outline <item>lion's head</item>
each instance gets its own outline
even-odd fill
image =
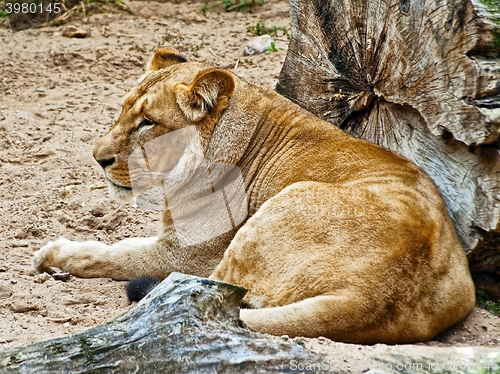
[[[150,171],[160,170],[164,173],[182,173],[186,163],[190,164],[192,169],[200,162],[216,123],[227,106],[235,85],[232,75],[224,70],[211,68],[197,62],[187,62],[177,51],[170,48],[162,48],[155,53],[148,67],[147,73],[143,80],[125,95],[121,115],[111,129],[97,144],[93,153],[94,157],[104,170],[111,197],[120,202],[133,202],[137,186],[155,183],[154,178],[145,181],[141,176],[142,171],[146,168]],[[160,143],[154,139],[167,139]],[[170,138],[163,135],[173,134]]]

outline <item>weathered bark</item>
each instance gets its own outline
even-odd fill
[[[500,274],[500,159],[499,155],[500,101],[500,0],[291,0],[292,39],[277,88],[279,92],[324,119],[352,134],[390,149],[410,159],[423,168],[435,181],[442,193],[458,234],[469,257],[473,272],[490,272]]]
[[[279,372],[294,359],[304,362],[321,362],[321,356],[312,354],[296,342],[253,332],[240,326],[239,305],[246,290],[233,285],[201,278],[174,273],[157,287],[131,310],[109,322],[70,336],[0,351],[0,373],[7,373],[59,374],[66,373],[215,373],[256,373]]]

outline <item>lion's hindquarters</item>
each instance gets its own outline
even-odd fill
[[[250,307],[267,309],[242,310],[242,319],[255,329],[275,334],[326,336],[336,340],[364,343],[374,342],[401,343],[430,339],[443,329],[465,317],[469,309],[469,278],[466,264],[445,259],[464,257],[459,243],[451,237],[441,243],[439,223],[428,219],[417,211],[418,207],[398,203],[394,196],[376,195],[375,191],[360,191],[332,190],[331,185],[312,182],[301,182],[290,186],[265,203],[261,208],[237,233],[212,278],[240,285],[250,290],[244,300]],[[455,312],[457,299],[468,306]],[[436,292],[440,287],[447,288],[446,293]],[[464,296],[460,294],[462,286],[468,289]],[[451,319],[446,316],[451,310],[455,314]],[[440,294],[444,300],[435,300]],[[444,231],[454,229],[446,226]],[[450,275],[460,279],[451,280]]]
[[[366,344],[384,343],[389,344],[401,344],[428,341],[448,327],[462,320],[471,309],[469,290],[467,284],[462,295],[457,294],[458,289],[450,290],[456,295],[441,293],[435,295],[444,299],[410,300],[398,299],[401,295],[394,294],[388,296],[383,288],[384,284],[372,283],[373,290],[345,289],[340,295],[319,295],[282,306],[256,309],[241,309],[240,317],[251,329],[279,336],[283,335],[313,337],[323,336],[333,340],[349,343]],[[448,302],[450,296],[455,298]],[[433,303],[434,309],[428,307]]]

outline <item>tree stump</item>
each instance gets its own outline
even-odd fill
[[[469,258],[472,272],[500,274],[500,159],[499,155],[500,101],[500,0],[290,0],[292,29],[292,39],[276,90],[303,107],[347,132],[392,150],[408,158],[424,169],[440,188],[459,237]]]
[[[322,356],[312,354],[297,342],[254,332],[242,328],[239,318],[239,304],[247,290],[236,286],[203,278],[173,273],[134,307],[124,314],[109,322],[70,336],[0,351],[0,373],[64,374],[69,373],[253,373],[279,372],[288,368],[291,360],[302,362],[322,362]]]

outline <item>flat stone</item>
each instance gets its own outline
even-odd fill
[[[57,273],[54,273],[51,277],[57,281],[61,281],[65,282],[69,280],[70,278],[70,273],[65,272],[61,272]]]
[[[0,299],[4,299],[8,298],[12,295],[13,291],[12,292],[12,287],[11,283],[2,281],[1,283],[0,281]]]
[[[10,307],[13,312],[20,313],[26,312],[34,310],[40,310],[41,308],[38,300],[34,298],[31,294],[27,293],[16,293],[11,296],[11,302]]]

